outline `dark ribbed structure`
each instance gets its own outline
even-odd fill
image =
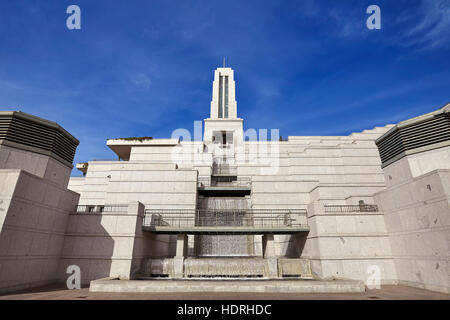
[[[415,118],[401,122],[376,140],[376,144],[378,148],[382,163],[382,168],[409,154],[432,149],[433,146],[437,148],[448,145],[444,142],[450,142],[450,104],[434,112]]]
[[[27,150],[33,151],[51,156],[60,161],[72,164],[79,141],[56,123],[21,112],[13,111],[15,112],[0,112],[0,144],[3,144],[16,147],[27,146]]]

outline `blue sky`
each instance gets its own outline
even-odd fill
[[[173,129],[181,128],[193,129],[193,121],[208,117],[210,105],[213,70],[222,64],[222,57],[226,55],[227,65],[234,69],[237,88],[238,115],[243,118],[245,128],[278,128],[283,137],[290,135],[343,135],[399,121],[434,110],[450,101],[450,0],[394,1],[311,1],[241,1],[208,1],[58,0],[0,0],[0,110],[19,110],[56,121],[81,141],[74,162],[116,157],[105,145],[107,138],[134,136],[170,137]],[[366,7],[375,3],[381,8],[382,30],[366,29]],[[81,30],[66,29],[66,8],[72,4],[80,5],[82,18]]]

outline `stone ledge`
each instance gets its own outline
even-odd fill
[[[261,293],[358,293],[365,292],[365,286],[363,281],[347,280],[333,280],[329,281],[309,280],[251,280],[247,279],[237,280],[230,280],[226,279],[216,280],[206,280],[202,279],[196,280],[129,280],[120,280],[107,278],[96,280],[90,282],[90,292],[146,292],[163,293],[202,292],[232,292]]]

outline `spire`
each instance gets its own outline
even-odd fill
[[[225,57],[223,57],[223,63],[224,67],[216,69],[213,84],[213,88],[211,106],[211,118],[218,119],[237,119],[237,108],[235,98],[235,88],[234,73],[232,69],[228,67],[227,69],[225,66]]]

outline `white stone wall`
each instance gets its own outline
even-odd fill
[[[59,267],[59,276],[61,280],[67,279],[66,270],[69,265],[76,265],[80,267],[82,284],[87,284],[92,280],[108,277],[127,279],[133,278],[140,269],[143,260],[164,249],[164,245],[154,239],[154,235],[142,232],[142,224],[144,213],[144,206],[137,202],[133,202],[126,206],[116,207],[114,211],[100,212],[72,212],[69,216],[61,260]]]
[[[113,162],[91,161],[85,178],[72,178],[69,187],[74,190],[81,191],[80,205],[125,204],[134,201],[141,201],[148,209],[155,208],[167,208],[194,209],[196,205],[197,177],[197,170],[177,169],[175,164],[165,163],[157,163],[138,161],[121,161]]]
[[[450,186],[450,169],[427,171],[431,168],[442,165],[441,156],[446,154],[447,150],[432,150],[424,154],[418,154],[404,158],[384,168],[389,184],[388,188],[376,194],[375,198],[378,205],[384,211],[386,224],[389,235],[394,260],[400,282],[405,284],[443,292],[450,292]],[[421,171],[426,174],[419,175]],[[433,159],[436,155],[439,159]]]
[[[404,157],[384,168],[383,170],[388,187],[400,184],[409,181],[414,178],[438,169],[450,169],[450,147],[439,148],[423,152],[417,153]]]
[[[70,178],[70,173],[72,168],[67,166],[48,156],[32,152],[9,147],[4,145],[0,145],[0,169],[21,169],[25,171],[61,186],[66,187]]]
[[[413,177],[417,177],[437,169],[450,169],[450,147],[444,147],[442,148],[436,149],[425,152],[418,153],[408,156],[407,158],[410,164],[411,172]]]
[[[19,169],[0,169],[0,292],[6,292],[34,287],[58,281],[57,269],[63,245],[64,236],[69,213],[73,210],[78,202],[79,195],[72,191],[67,190],[57,175],[59,171],[55,169],[55,175],[46,173],[51,172],[51,168],[58,168],[52,161],[47,161],[47,168],[41,171],[43,178]]]
[[[78,193],[80,194],[83,192],[83,188],[85,180],[85,178],[83,177],[70,177],[70,179],[68,185],[68,189]]]
[[[246,149],[249,154],[248,159],[256,159],[254,164],[238,165],[238,175],[250,175],[252,183],[251,207],[260,209],[277,208],[307,209],[311,203],[319,201],[323,204],[357,204],[361,199],[367,204],[374,204],[373,194],[384,189],[386,185],[378,152],[374,140],[392,127],[387,126],[352,134],[346,137],[289,137],[288,142],[278,142],[279,151],[278,168],[275,174],[262,174],[262,168],[274,155],[269,142],[263,143],[268,145],[267,156],[261,151],[259,143],[246,142]],[[294,256],[298,247],[305,241],[302,256],[312,258],[313,270],[318,276],[326,278],[344,278],[365,280],[367,276],[367,267],[374,264],[380,267],[383,283],[395,283],[396,275],[382,213],[372,214],[344,215],[335,213],[318,217],[314,212],[308,212],[308,221],[311,231],[306,239],[297,239],[288,235],[275,235],[275,251],[278,256]],[[334,232],[324,230],[322,225],[334,225]],[[256,247],[260,247],[261,237],[255,237]]]
[[[168,162],[164,163],[149,161],[137,160],[133,161],[118,161],[112,162],[90,161],[86,177],[71,179],[70,188],[81,192],[80,205],[101,205],[124,204],[136,201],[142,202],[146,209],[195,209],[197,194],[197,170],[189,169],[178,169],[176,164]],[[175,253],[176,236],[164,235],[152,235],[152,246],[147,246],[149,255],[155,258],[173,257]],[[138,147],[138,152],[131,152],[136,155],[149,154],[152,147]],[[190,252],[192,252],[193,240],[190,236]],[[164,151],[165,147],[155,146],[157,150]]]
[[[234,152],[245,150],[246,154],[236,154],[230,160],[236,168],[238,177],[251,183],[251,206],[256,209],[306,209],[310,203],[321,200],[324,204],[357,204],[361,199],[370,204],[374,202],[372,194],[384,189],[386,185],[377,148],[373,141],[391,127],[387,126],[342,137],[289,137],[289,141],[277,142],[245,142],[235,147]],[[85,178],[72,181],[70,187],[83,193],[79,204],[97,205],[141,201],[146,208],[179,209],[196,209],[198,175],[208,184],[211,173],[211,163],[213,148],[209,150],[200,142],[185,142],[173,146],[132,146],[129,161],[103,162],[91,161]],[[305,250],[319,245],[332,248],[333,244],[339,249],[341,236],[347,243],[342,252],[338,250],[318,264],[318,272],[328,277],[338,276],[360,279],[366,279],[365,266],[376,258],[385,270],[384,280],[390,283],[395,277],[392,260],[386,241],[387,237],[386,231],[374,231],[371,238],[365,235],[365,229],[358,219],[359,228],[349,233],[339,230],[332,235],[323,233],[321,229],[306,240]],[[152,254],[156,257],[172,257],[175,253],[175,237],[158,235],[154,237],[155,248]],[[298,240],[290,236],[277,235],[275,249],[278,256],[295,256]],[[359,216],[365,226],[374,221],[379,225],[382,214],[367,217]],[[341,272],[344,264],[358,265],[359,271]],[[354,247],[358,242],[365,243],[360,251],[347,249],[350,244]],[[380,242],[380,251],[365,248],[370,244]],[[255,236],[256,251],[260,252],[261,236]],[[314,217],[308,221],[312,224],[328,223]],[[313,258],[320,258],[320,253],[307,253]],[[190,236],[190,252],[192,253],[193,240]],[[211,126],[212,130],[217,126],[210,121]],[[194,161],[198,155],[201,162]]]
[[[310,229],[302,256],[310,259],[313,271],[319,278],[328,279],[348,279],[367,280],[369,275],[368,271],[375,267],[379,272],[381,283],[386,284],[396,283],[397,278],[388,236],[382,212],[326,212],[324,205],[329,202],[325,200],[318,200],[308,205],[308,218]]]
[[[195,209],[196,204],[197,182],[197,170],[177,169],[173,165],[171,169],[163,169],[155,168],[153,163],[134,163],[133,162],[116,165],[111,168],[111,178],[108,179],[108,183],[106,200],[108,204],[117,203],[126,203],[132,201],[139,201],[143,203],[147,209],[158,208],[164,208]]]

